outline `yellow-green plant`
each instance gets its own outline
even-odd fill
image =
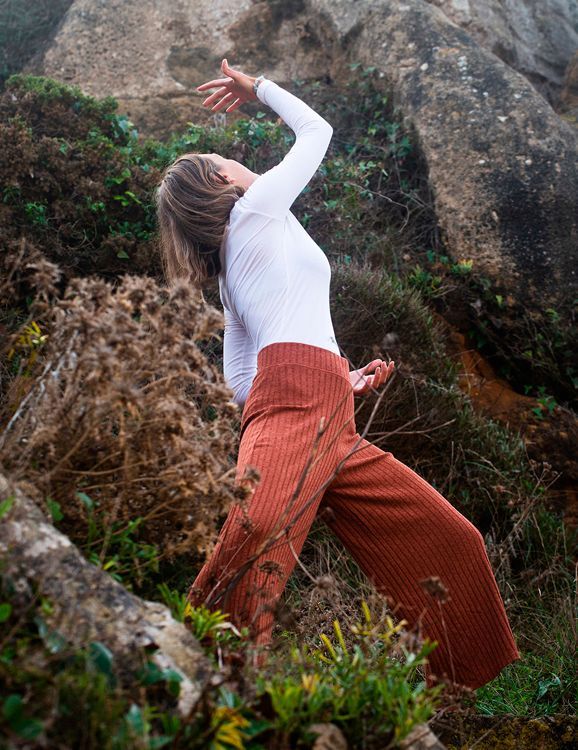
[[[387,616],[385,624],[373,622],[368,606],[363,602],[363,622],[350,627],[353,642],[349,646],[338,621],[334,620],[334,639],[321,633],[322,646],[304,654],[296,645],[291,652],[291,667],[266,679],[258,676],[258,690],[268,694],[275,714],[273,721],[275,728],[289,741],[311,741],[306,729],[312,722],[331,722],[339,726],[348,740],[355,741],[361,736],[378,739],[384,743],[384,748],[393,747],[418,724],[428,720],[434,709],[434,701],[442,687],[427,688],[424,681],[412,680],[417,667],[424,664],[427,657],[437,644],[426,639],[418,652],[411,652],[401,643],[402,658],[393,654],[394,646],[400,646],[396,637],[406,621],[396,624]]]
[[[237,750],[265,748],[261,743],[254,744],[253,739],[270,728],[270,723],[256,714],[242,697],[233,691],[222,685],[218,688],[218,694],[215,705],[212,707],[208,729],[195,739],[201,743],[193,746],[211,750],[229,750],[233,747]]]
[[[218,706],[213,712],[211,719],[211,727],[214,729],[215,733],[210,745],[211,750],[226,750],[231,747],[241,750],[245,747],[244,740],[246,736],[242,730],[250,724],[249,720],[240,714],[238,709],[227,706]]]
[[[31,323],[23,327],[21,332],[16,341],[15,346],[10,349],[7,356],[8,360],[12,360],[17,352],[21,352],[23,361],[26,361],[26,370],[24,374],[28,374],[36,359],[39,349],[43,346],[47,339],[47,334],[43,334],[42,331],[36,321],[31,321]]]
[[[221,640],[221,634],[225,631],[232,631],[236,636],[240,637],[244,635],[246,630],[245,628],[240,631],[228,620],[228,614],[222,612],[219,608],[213,611],[204,605],[196,607],[186,602],[184,609],[185,622],[190,622],[193,633],[198,640],[201,640],[210,634],[216,640]]]

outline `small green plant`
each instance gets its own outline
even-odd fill
[[[125,190],[124,193],[117,195],[113,196],[113,199],[119,201],[123,207],[127,207],[132,203],[136,203],[142,206],[142,202],[131,190]]]
[[[442,277],[438,275],[434,275],[423,268],[420,264],[416,264],[414,268],[406,279],[409,285],[420,290],[428,299],[443,295],[442,281]]]
[[[88,494],[78,491],[76,494],[85,511],[87,524],[86,541],[80,545],[89,561],[105,570],[116,580],[122,583],[131,590],[134,579],[138,586],[142,585],[147,574],[159,572],[158,550],[155,546],[138,539],[138,531],[144,520],[141,516],[126,522],[117,521],[111,522],[109,517],[98,508],[98,501],[94,501]],[[49,510],[61,513],[60,504],[49,501]]]
[[[24,696],[18,693],[13,693],[5,698],[2,704],[2,717],[12,732],[22,740],[34,740],[43,730],[43,723],[30,714],[31,707],[27,706],[25,702]]]
[[[290,146],[292,139],[292,134],[290,130],[282,126],[277,122],[269,120],[264,113],[260,113],[255,117],[235,121],[231,134],[235,141],[239,140],[251,147],[251,149],[256,151],[265,145],[272,146],[283,150]]]
[[[136,240],[147,240],[151,235],[151,230],[149,225],[139,221],[122,220],[115,223],[111,223],[109,226],[109,232],[111,236],[120,236]],[[125,253],[123,254],[117,253],[117,257],[129,258],[130,256]]]
[[[111,128],[118,138],[125,137],[135,142],[138,140],[138,131],[133,122],[124,114],[114,112],[105,115],[105,119],[109,120],[111,124]]]
[[[12,605],[9,603],[0,603],[0,623],[4,623],[9,619],[12,612]]]
[[[106,530],[105,537],[108,537],[108,545],[106,549],[106,556],[102,560],[102,552],[90,551],[87,557],[95,564],[102,564],[102,568],[118,581],[131,588],[125,579],[131,574],[139,586],[143,583],[146,571],[158,572],[159,568],[157,547],[143,542],[134,536],[144,519],[139,517],[128,522],[114,522],[106,529],[106,520],[103,516],[100,520],[101,528]]]
[[[21,190],[20,186],[16,185],[6,185],[2,191],[2,202],[7,203],[16,202],[20,198],[21,194]]]
[[[469,274],[472,270],[473,266],[473,260],[469,259],[461,258],[457,262],[453,262],[449,256],[438,252],[430,248],[426,252],[427,261],[433,265],[440,265],[446,268],[451,273],[455,275],[461,276]]]
[[[180,685],[183,679],[182,675],[169,667],[161,668],[154,660],[149,659],[141,669],[137,675],[137,677],[143,686],[159,683],[166,683],[168,692],[174,697],[178,697],[180,693]]]
[[[49,510],[52,519],[55,523],[62,520],[64,517],[60,503],[49,497],[46,500],[47,506]]]
[[[93,201],[89,196],[85,196],[85,201],[87,206],[94,214],[103,213],[106,211],[106,204],[102,201]]]
[[[454,263],[450,267],[450,271],[457,275],[465,275],[471,273],[473,266],[473,259],[465,259],[463,258]]]
[[[531,410],[538,419],[543,419],[546,414],[547,413],[551,415],[558,405],[556,399],[551,395],[546,393],[545,386],[540,386],[536,387],[530,384],[524,384],[523,389],[525,395],[531,395],[534,393],[539,405]]]
[[[181,592],[172,589],[164,582],[156,586],[161,595],[164,602],[169,608],[174,618],[180,622],[184,622],[187,616],[190,605],[187,600],[186,595]]]
[[[107,188],[110,188],[121,184],[130,179],[131,175],[131,170],[126,166],[119,175],[107,175],[104,180],[104,183]]]
[[[559,312],[552,308],[547,308],[545,311],[548,315],[552,323],[557,323],[560,321],[561,317],[559,313]]]
[[[33,225],[44,226],[48,225],[47,211],[47,207],[44,203],[37,202],[26,202],[24,205],[25,214],[28,219]]]
[[[12,495],[0,502],[0,519],[9,512],[14,502],[14,496]]]
[[[531,410],[539,419],[543,419],[547,413],[550,416],[558,405],[554,397],[545,393],[545,386],[538,386],[538,394],[537,400],[539,405]]]
[[[239,631],[228,619],[228,614],[221,611],[220,609],[212,610],[204,605],[197,607],[193,606],[187,601],[184,608],[185,617],[185,621],[190,623],[192,631],[196,638],[200,641],[207,638],[211,638],[214,642],[225,643],[231,641],[232,638],[244,638],[248,636],[248,628],[243,628]]]

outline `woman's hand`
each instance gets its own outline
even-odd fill
[[[380,359],[375,359],[360,369],[349,372],[350,379],[353,389],[355,395],[360,395],[377,388],[384,383],[394,370],[395,363],[392,359],[387,365]],[[374,370],[376,371],[372,376],[368,374]]]
[[[202,103],[210,108],[214,111],[218,111],[227,105],[226,113],[232,111],[240,106],[245,102],[254,100],[257,98],[253,91],[253,84],[256,78],[247,75],[228,66],[226,58],[223,58],[221,68],[224,74],[229,77],[224,78],[214,79],[198,86],[196,91],[203,91],[209,88],[219,87],[217,91],[208,96]]]

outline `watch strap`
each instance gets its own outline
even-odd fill
[[[265,75],[259,75],[255,80],[253,84],[253,92],[256,96],[257,92],[257,89],[260,83],[265,79]]]

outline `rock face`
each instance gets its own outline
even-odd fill
[[[113,95],[118,99],[120,108],[145,132],[160,138],[192,121],[203,123],[209,118],[222,118],[221,112],[211,116],[201,105],[203,98],[193,90],[199,83],[218,76],[222,57],[227,56],[230,65],[252,72],[264,72],[275,80],[322,76],[328,71],[328,55],[307,32],[306,0],[194,0],[159,0],[144,3],[139,0],[109,0],[96,3],[92,0],[75,0],[64,18],[52,45],[43,58],[28,66],[29,71],[79,85],[88,93],[98,97]]]
[[[574,130],[555,113],[527,80],[477,44],[465,31],[450,22],[440,9],[421,0],[386,1],[372,3],[363,21],[348,33],[347,53],[352,58],[379,67],[390,83],[401,110],[416,128],[418,139],[428,162],[430,181],[435,191],[436,211],[449,249],[456,257],[473,258],[475,267],[529,306],[539,310],[569,303],[578,288],[578,140]],[[341,3],[320,0],[314,5],[329,8]]]
[[[536,310],[568,303],[577,291],[578,199],[577,135],[569,123],[561,119],[528,81],[449,19],[442,9],[424,0],[275,0],[207,0],[143,3],[132,0],[109,0],[95,5],[94,0],[75,0],[66,17],[39,72],[76,83],[95,95],[113,94],[138,125],[159,134],[160,121],[178,127],[188,120],[204,122],[208,115],[193,87],[199,82],[218,76],[222,56],[241,69],[263,73],[283,84],[294,78],[331,76],[338,83],[350,61],[377,67],[409,123],[415,127],[417,139],[428,163],[437,214],[451,255],[473,259],[475,268]],[[528,17],[538,19],[536,8],[545,4],[510,0],[505,8],[526,7]],[[548,7],[565,7],[563,0],[548,0]],[[453,1],[455,11],[475,4]],[[497,0],[476,5],[501,8]]]
[[[560,99],[560,109],[562,116],[566,118],[571,122],[578,125],[578,49],[569,63],[565,74],[564,83]]]
[[[3,577],[10,581],[22,606],[27,605],[37,596],[45,597],[52,606],[47,622],[63,640],[78,647],[86,647],[95,641],[105,645],[115,657],[115,665],[126,679],[134,684],[134,675],[142,665],[144,648],[153,648],[152,661],[161,669],[173,669],[181,676],[181,687],[178,705],[181,715],[188,716],[200,698],[212,675],[212,667],[201,647],[188,628],[173,618],[168,608],[159,603],[142,600],[127,590],[100,568],[90,564],[68,538],[51,524],[33,500],[26,495],[22,485],[15,485],[0,472],[0,496],[6,499],[0,531],[0,559]]]
[[[118,98],[123,109],[151,132],[160,133],[167,122],[183,123],[198,116],[198,97],[191,96],[191,87],[215,74],[222,56],[228,54],[230,64],[248,64],[268,71],[270,76],[285,74],[286,78],[323,75],[327,67],[327,58],[308,26],[307,16],[312,3],[307,0],[194,0],[160,0],[144,3],[133,0],[73,0],[52,45],[42,59],[34,58],[29,70],[80,84],[87,92],[97,96],[112,94]],[[461,27],[480,44],[527,78],[554,107],[558,106],[566,68],[578,46],[578,2],[574,0],[425,0],[441,9],[449,20]],[[344,8],[339,4],[328,12],[331,17],[359,18],[376,0],[357,1]]]
[[[483,46],[530,80],[552,105],[557,105],[566,67],[578,46],[578,3],[574,0],[427,0],[440,8],[450,19],[464,29]]]

